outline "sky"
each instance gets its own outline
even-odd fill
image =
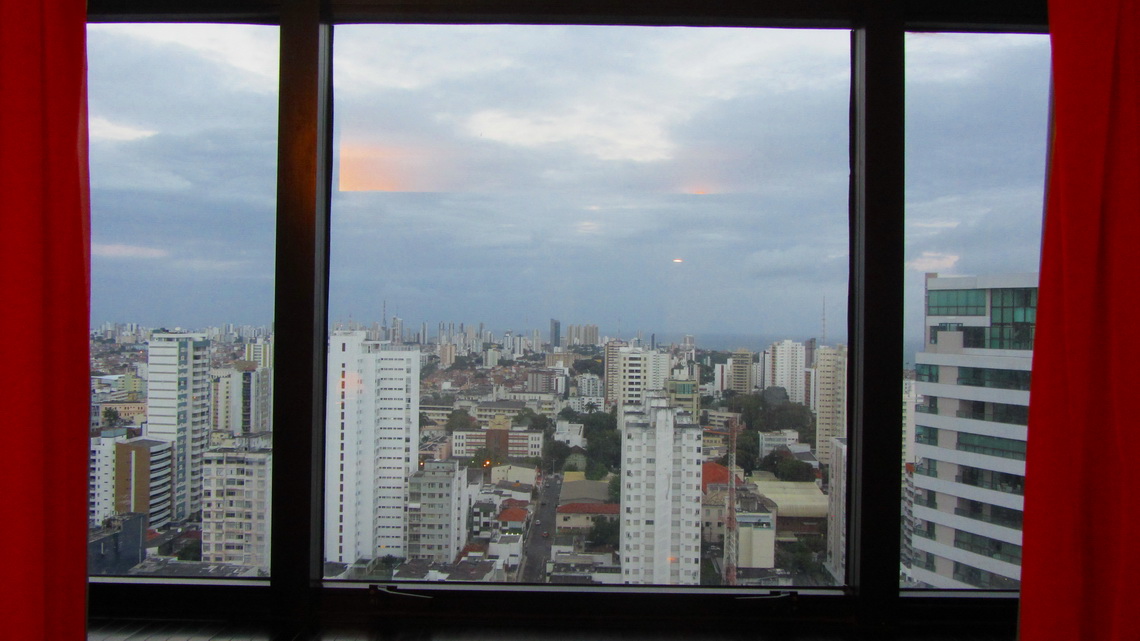
[[[603,334],[626,337],[639,330],[664,336],[729,334],[802,339],[820,335],[825,312],[829,343],[846,340],[849,35],[843,31],[674,28],[356,25],[337,27],[334,42],[334,163],[330,319],[372,322],[386,309],[413,328],[445,322],[485,323],[492,330],[547,331],[550,317],[568,324],[598,324]],[[89,35],[93,247],[92,320],[192,327],[221,323],[266,324],[272,317],[276,127],[277,31],[272,27],[221,25],[91,25]],[[1044,36],[922,34],[907,39],[907,336],[921,332],[922,273],[965,274],[1036,271],[1044,168],[1049,48]]]

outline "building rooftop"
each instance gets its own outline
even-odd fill
[[[202,578],[257,578],[261,576],[258,567],[250,566],[190,561],[181,561],[173,558],[151,556],[129,571],[130,576],[148,576]]]
[[[524,509],[520,508],[505,508],[495,519],[502,522],[525,522],[528,516],[528,512]]]
[[[620,505],[616,503],[592,503],[578,502],[564,504],[557,507],[557,514],[594,514],[615,515],[620,513]]]

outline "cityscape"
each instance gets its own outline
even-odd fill
[[[396,316],[368,324],[345,320],[330,327],[326,409],[324,574],[327,579],[370,581],[451,581],[577,585],[811,586],[844,585],[847,400],[847,347],[819,339],[774,341],[761,351],[705,349],[694,334],[664,345],[642,332],[622,338],[600,334],[598,325],[550,323],[541,329],[496,332],[480,324],[446,322],[408,327]],[[273,335],[271,326],[149,328],[130,323],[105,323],[92,329],[90,574],[254,579],[268,576],[271,526]],[[912,588],[1018,588],[1029,376],[1036,303],[1036,275],[948,276],[926,275],[926,343],[904,375],[900,515],[900,581]]]

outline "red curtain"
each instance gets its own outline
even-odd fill
[[[1053,137],[1031,395],[1021,600],[1021,638],[1025,641],[1136,638],[1140,595],[1134,584],[1140,573],[1140,470],[1134,463],[1140,452],[1140,412],[1135,405],[1140,357],[1140,251],[1140,3],[1135,0],[1050,0],[1054,85]]]
[[[12,639],[65,641],[85,639],[87,466],[89,408],[88,301],[89,248],[85,44],[86,3],[81,0],[0,0],[0,254],[2,353],[0,367],[5,403],[0,461],[0,543],[4,591],[0,613],[0,637]]]

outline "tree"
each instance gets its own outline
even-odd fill
[[[563,468],[567,457],[569,456],[571,449],[567,443],[550,439],[545,442],[543,449],[543,459],[550,462],[550,471],[556,471]]]
[[[815,477],[814,468],[809,464],[798,460],[791,456],[781,459],[776,467],[775,473],[778,479],[782,481],[814,481]]]
[[[597,516],[589,533],[589,540],[595,548],[608,546],[617,547],[620,540],[620,524],[616,519],[612,520]]]
[[[594,401],[590,401],[585,404],[585,409],[588,414],[596,413],[598,409],[598,404]]]
[[[759,445],[757,432],[753,431],[744,431],[737,436],[736,459],[737,465],[742,468],[745,474],[750,474],[759,466]]]
[[[615,470],[620,469],[621,453],[621,442],[619,433],[615,430],[600,431],[588,437],[587,457],[588,461],[596,461],[603,465],[607,470]]]
[[[465,409],[458,409],[451,412],[445,424],[445,429],[449,434],[457,429],[473,429],[477,427],[478,423]]]
[[[118,427],[122,421],[120,414],[116,409],[109,407],[104,407],[102,414],[102,423],[107,427],[112,429]]]
[[[419,418],[419,427],[423,428],[433,423],[426,413],[420,411]]]
[[[488,448],[483,447],[476,450],[468,460],[467,467],[491,467],[503,464],[505,460],[500,454],[493,452]]]
[[[576,374],[594,374],[598,376],[604,376],[604,366],[600,360],[591,358],[587,359],[575,360],[572,367]]]
[[[575,423],[579,422],[579,414],[572,409],[571,407],[567,406],[560,411],[557,416],[561,419],[569,421]]]
[[[609,472],[608,466],[600,460],[592,458],[588,458],[585,473],[585,478],[588,480],[603,480]]]
[[[614,475],[610,480],[608,485],[609,501],[612,503],[620,503],[622,478],[620,475]]]

